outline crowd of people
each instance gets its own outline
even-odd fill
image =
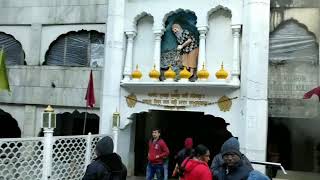
[[[189,137],[185,139],[184,146],[177,154],[175,157],[175,162],[176,164],[172,176],[177,177],[181,180],[268,180],[269,178],[258,171],[254,170],[250,162],[246,156],[240,152],[240,147],[238,139],[234,137],[231,137],[222,144],[220,154],[215,155],[210,166],[208,165],[210,158],[210,152],[209,148],[202,144],[200,144],[193,148],[193,139]],[[83,180],[125,180],[127,175],[127,170],[119,155],[113,152],[113,140],[107,136],[98,141],[95,151],[96,151],[97,157],[87,168]],[[156,128],[152,130],[152,137],[148,143],[148,162],[146,170],[146,180],[152,180],[156,177],[157,180],[168,180],[168,164],[170,151],[164,140],[160,136],[161,134],[160,129]]]
[[[176,164],[172,176],[177,177],[181,180],[268,180],[268,177],[256,170],[254,170],[250,162],[246,156],[240,152],[240,147],[238,139],[234,137],[231,137],[222,144],[220,153],[215,156],[210,167],[209,167],[208,163],[210,159],[210,151],[204,144],[200,144],[193,148],[193,142],[192,138],[186,138],[184,144],[184,148],[178,152],[178,153],[175,157]],[[153,180],[155,174],[158,180],[167,180],[168,178],[167,160],[170,152],[164,140],[160,138],[160,129],[156,128],[152,132],[152,138],[149,142],[149,147],[147,171],[147,180]]]

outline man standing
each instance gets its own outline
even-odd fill
[[[169,155],[169,150],[166,144],[163,139],[160,138],[160,129],[158,128],[156,128],[152,130],[152,138],[149,142],[148,162],[147,169],[147,180],[152,180],[154,176],[155,173],[156,175],[158,180],[163,180],[163,172],[164,168],[163,167],[164,159],[168,157]]]
[[[198,56],[199,50],[199,45],[194,35],[186,29],[182,29],[181,25],[178,23],[174,23],[172,26],[172,30],[176,37],[179,45],[177,46],[177,50],[179,50],[182,57],[181,56],[183,66],[186,66],[189,70],[192,75],[190,78],[190,81],[195,81],[196,76],[195,71],[197,67]]]

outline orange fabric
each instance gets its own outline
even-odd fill
[[[181,59],[183,66],[186,66],[188,68],[197,68],[198,56],[199,52],[199,48],[197,48],[193,50],[189,53],[186,53],[182,54]]]

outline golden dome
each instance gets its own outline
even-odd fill
[[[156,65],[154,65],[153,69],[150,71],[149,76],[151,79],[155,80],[159,80],[160,74],[160,72],[156,70]]]
[[[132,72],[132,74],[131,75],[133,80],[140,80],[142,76],[142,74],[140,70],[139,72],[138,65],[136,65],[136,70]]]
[[[215,73],[217,74],[215,74],[217,79],[227,79],[228,75],[228,72],[224,70],[223,66],[223,62],[221,65],[221,69],[220,70]]]
[[[209,73],[205,68],[205,64],[203,62],[202,68],[197,74],[197,75],[200,81],[201,80],[207,80],[208,79],[210,74]]]
[[[176,78],[176,73],[172,70],[171,65],[170,65],[168,70],[166,71],[165,71],[164,75],[166,80],[174,80],[175,76]]]
[[[183,79],[189,79],[191,77],[191,73],[187,70],[185,66],[184,65],[184,69],[181,71],[180,71],[179,75],[180,73],[180,78]]]

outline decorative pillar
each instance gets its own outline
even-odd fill
[[[239,137],[241,148],[250,160],[265,161],[266,155],[268,115],[268,100],[267,96],[268,84],[268,69],[269,37],[270,0],[244,0],[243,13],[242,43],[241,74],[241,113],[240,120],[243,126],[241,127],[242,131]],[[266,167],[262,166],[263,167],[255,167],[264,172],[265,168]]]
[[[44,163],[43,170],[43,178],[44,180],[48,180],[51,178],[52,166],[52,160],[53,142],[53,136],[54,128],[43,128],[44,137],[43,152],[43,165]]]
[[[233,43],[233,63],[231,75],[232,76],[231,78],[232,84],[239,85],[240,83],[240,47],[240,37],[241,25],[232,25]]]
[[[206,34],[208,30],[208,27],[206,26],[200,26],[202,27],[198,27],[198,30],[200,34],[199,41],[199,51],[198,64],[197,68],[198,70],[202,69],[202,65],[205,64],[206,66]]]
[[[103,73],[102,80],[102,84],[100,113],[100,117],[99,132],[102,134],[112,134],[112,117],[113,113],[116,109],[120,110],[120,83],[122,79],[123,62],[124,52],[124,32],[125,10],[125,0],[108,0],[108,12],[106,26],[107,26],[105,44],[105,56]]]
[[[56,115],[53,108],[49,105],[48,106],[42,114],[42,117],[41,126],[43,129],[44,136],[43,147],[43,165],[44,163],[43,170],[43,180],[48,180],[51,178],[52,170],[52,162],[53,142],[53,138],[54,128],[56,128]]]
[[[162,36],[164,32],[163,29],[156,29],[158,30],[154,30],[155,39],[154,52],[154,61],[155,69],[160,72],[160,65],[161,49],[161,36]]]
[[[134,37],[136,36],[136,32],[132,31],[127,31],[129,32],[125,32],[125,33],[127,37],[127,42],[126,57],[125,61],[124,74],[123,72],[124,77],[123,81],[129,81],[132,72],[133,56],[133,47]]]
[[[87,167],[90,163],[92,151],[91,153],[92,146],[91,144],[92,142],[92,134],[89,132],[86,138],[86,146],[85,157],[85,161],[84,170],[85,172]]]

